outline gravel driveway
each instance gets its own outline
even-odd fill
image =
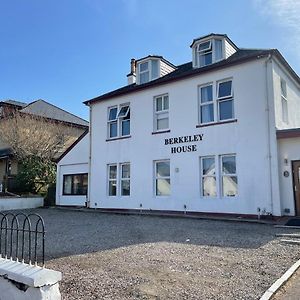
[[[63,272],[63,280],[60,287],[64,299],[110,299],[114,300],[137,299],[258,299],[266,289],[300,257],[300,246],[282,244],[275,234],[286,230],[267,225],[238,222],[215,221],[151,216],[121,215],[53,209],[37,209],[31,211],[41,214],[44,218],[47,232],[46,239],[46,267]]]

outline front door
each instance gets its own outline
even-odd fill
[[[295,161],[292,163],[293,171],[293,177],[294,191],[294,195],[296,214],[298,216],[300,216],[300,161]]]

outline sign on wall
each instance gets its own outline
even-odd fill
[[[203,137],[203,134],[196,134],[194,135],[182,136],[170,138],[165,139],[165,145],[176,145],[171,147],[171,152],[172,154],[176,153],[193,152],[197,151],[197,146],[196,144],[188,145],[182,145],[178,146],[178,144],[191,143],[202,141]]]

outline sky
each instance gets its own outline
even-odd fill
[[[11,99],[26,102],[43,99],[83,118],[88,119],[88,109],[82,102],[127,84],[126,76],[130,70],[130,59],[143,57],[152,54],[161,55],[176,65],[191,61],[192,55],[190,45],[194,38],[211,33],[226,33],[240,48],[277,48],[283,55],[295,71],[300,75],[300,0],[180,0],[25,0],[0,0],[0,100]]]

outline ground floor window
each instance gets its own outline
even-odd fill
[[[108,195],[111,196],[116,196],[120,194],[122,196],[130,196],[130,163],[123,163],[119,164],[109,164],[108,167]]]
[[[84,173],[80,174],[71,174],[63,175],[63,195],[87,195],[88,183],[88,175],[87,173]]]
[[[170,160],[161,160],[159,161],[155,161],[154,165],[155,171],[155,195],[158,196],[166,196],[170,195],[171,190],[170,173]]]
[[[236,169],[236,154],[227,154],[225,155],[200,157],[201,180],[200,184],[201,188],[201,196],[206,197],[217,197],[219,194],[223,197],[233,197],[237,196],[238,192],[238,181]],[[220,162],[217,165],[216,162]]]

